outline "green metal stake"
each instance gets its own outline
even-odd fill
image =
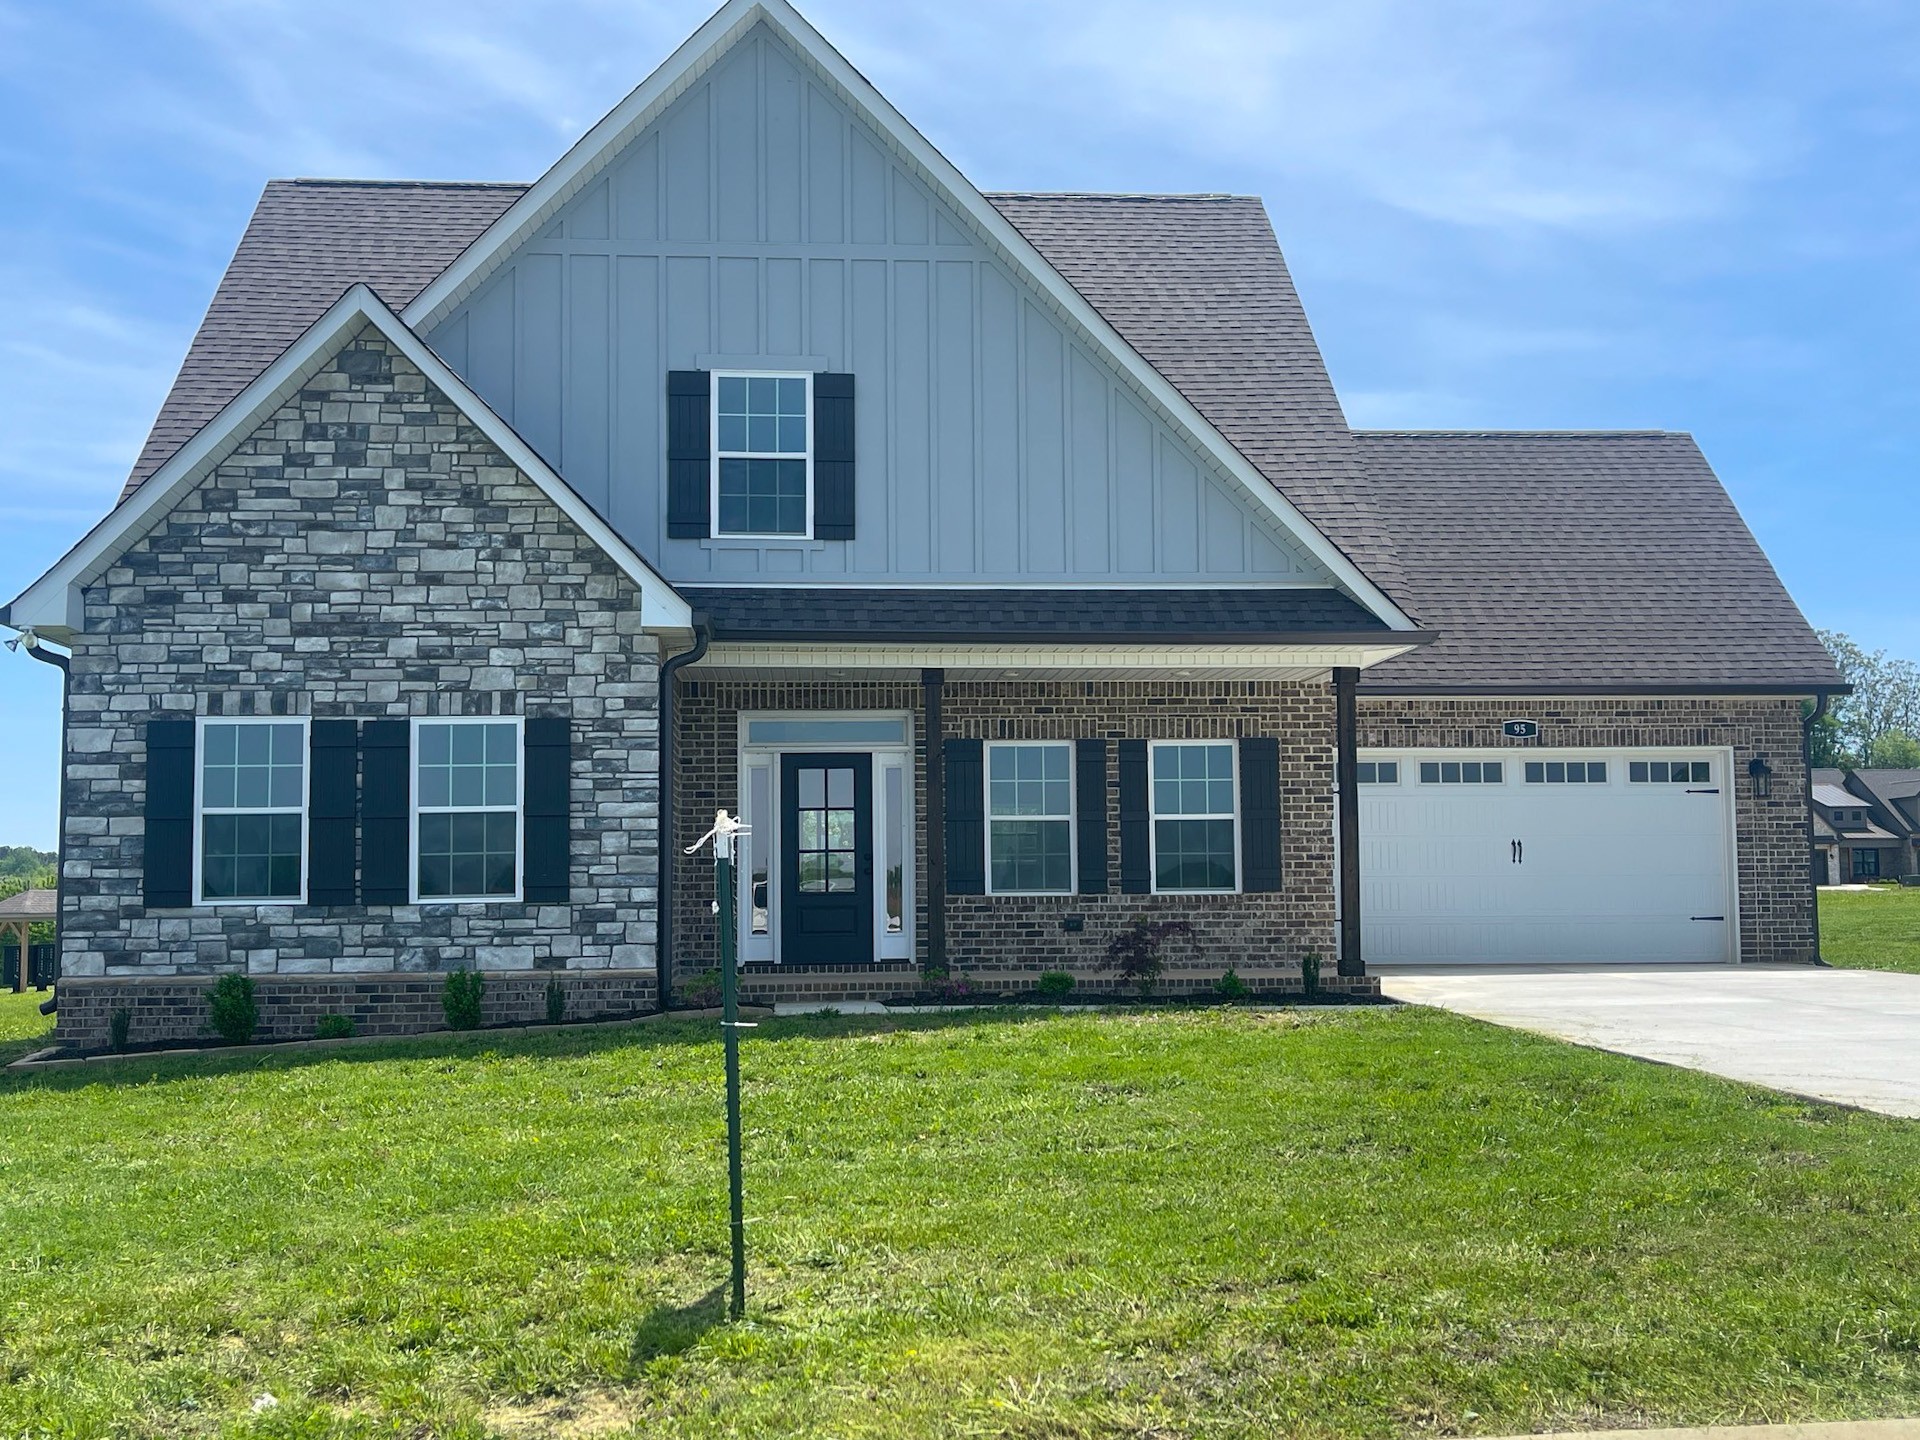
[[[712,831],[715,855],[715,910],[718,918],[722,1000],[722,1027],[725,1064],[731,1246],[730,1318],[737,1320],[745,1315],[745,1253],[739,1036],[743,1026],[738,1018],[736,891],[734,880],[734,837],[746,829],[721,810]]]

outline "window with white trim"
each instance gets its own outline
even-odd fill
[[[1238,885],[1236,745],[1226,742],[1153,742],[1151,752],[1150,803],[1154,892],[1162,893],[1233,891]]]
[[[986,748],[988,888],[994,894],[1071,893],[1074,884],[1072,752],[1068,743],[989,743]]]
[[[1419,778],[1421,784],[1504,784],[1504,762],[1442,761],[1438,762],[1421,762]]]
[[[523,781],[521,721],[517,718],[416,719],[414,734],[414,897],[423,902],[510,900],[520,897]]]
[[[1603,761],[1535,761],[1524,763],[1524,778],[1526,784],[1605,784],[1607,780],[1607,764]]]
[[[306,896],[307,720],[288,718],[209,718],[199,720],[196,795],[196,893],[200,903],[302,902]]]
[[[1399,779],[1398,763],[1393,761],[1367,762],[1363,761],[1356,764],[1357,779],[1359,784],[1397,784]]]
[[[716,372],[713,376],[713,533],[717,536],[763,536],[806,537],[812,533],[811,374],[755,374]]]
[[[1637,760],[1629,762],[1629,783],[1676,784],[1693,784],[1706,785],[1712,783],[1712,768],[1710,760]]]

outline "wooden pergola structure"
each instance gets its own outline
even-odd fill
[[[11,939],[18,947],[18,963],[14,987],[15,991],[24,991],[28,986],[31,927],[36,924],[54,922],[57,917],[57,892],[50,889],[28,889],[0,901],[0,949]]]

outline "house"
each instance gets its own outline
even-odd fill
[[[1831,885],[1920,876],[1920,771],[1908,769],[1821,769],[1813,771],[1814,846],[1816,882]]]
[[[1142,916],[1175,919],[1166,988],[1205,988],[1229,965],[1251,984],[1286,988],[1319,955],[1329,988],[1370,990],[1369,962],[1811,960],[1815,942],[1802,704],[1841,682],[1692,440],[1679,434],[1354,432],[1347,425],[1261,202],[1228,195],[981,194],[783,0],[732,0],[532,185],[276,181],[267,187],[116,508],[7,609],[6,623],[69,649],[60,1033],[84,1041],[130,1007],[136,1039],[199,1027],[210,974],[243,968],[257,979],[268,1030],[297,1035],[334,1010],[374,1032],[438,1023],[438,971],[484,969],[491,1016],[533,1016],[554,979],[577,1014],[654,1005],[717,963],[708,861],[680,853],[723,806],[751,824],[738,911],[747,998],[845,1000],[912,993],[932,970],[1008,990],[1055,969],[1096,980],[1109,942]]]

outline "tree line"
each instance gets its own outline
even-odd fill
[[[1812,729],[1813,764],[1826,768],[1889,768],[1920,769],[1920,663],[1890,656],[1883,650],[1868,652],[1843,633],[1824,629],[1818,634],[1853,693],[1833,698],[1827,713]]]

